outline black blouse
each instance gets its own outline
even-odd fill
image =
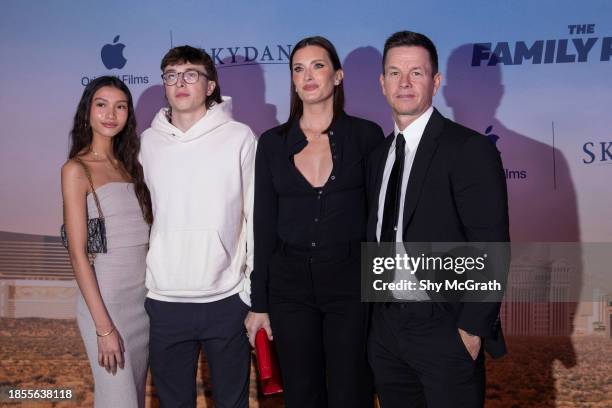
[[[333,164],[331,175],[323,187],[316,188],[311,185],[294,165],[293,156],[304,148],[308,142],[297,121],[292,124],[288,132],[283,133],[280,126],[266,131],[259,139],[257,150],[255,168],[254,227],[254,269],[251,275],[252,293],[252,312],[267,312],[267,302],[268,261],[281,241],[291,245],[316,249],[340,243],[365,240],[367,214],[365,184],[366,161],[369,154],[384,138],[382,130],[376,123],[341,113],[332,123],[328,134]]]

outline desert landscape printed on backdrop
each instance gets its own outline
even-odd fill
[[[487,407],[498,408],[510,408],[583,407],[602,408],[612,406],[612,341],[604,336],[546,337],[525,337],[508,337],[509,355],[499,360],[487,360],[488,379],[487,394]],[[82,407],[93,406],[93,381],[76,323],[73,319],[1,318],[0,323],[0,386],[3,390],[2,406],[21,407]],[[7,401],[5,391],[9,389],[71,389],[75,396],[71,401],[56,402]],[[282,398],[278,396],[269,398],[258,396],[254,366],[251,373],[251,407],[272,408],[283,407]],[[211,392],[203,359],[198,375],[198,407],[212,407]],[[147,387],[147,407],[159,407],[151,381]]]
[[[66,253],[56,237],[31,236],[4,232],[0,234],[0,407],[93,407],[93,380],[74,315],[75,296],[77,289]],[[487,407],[494,408],[578,408],[612,408],[612,341],[610,327],[612,320],[612,299],[603,293],[597,302],[589,302],[578,308],[572,303],[506,303],[502,306],[501,315],[509,351],[508,355],[498,360],[487,359]],[[7,391],[18,389],[70,389],[74,395],[72,399],[65,401],[8,400]],[[282,396],[262,397],[258,390],[254,363],[251,368],[250,407],[283,408]],[[211,390],[205,363],[202,357],[198,375],[198,407],[212,407]],[[149,377],[146,399],[146,407],[157,408],[159,404]],[[513,276],[521,277],[520,271]]]

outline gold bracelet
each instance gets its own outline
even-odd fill
[[[96,329],[96,335],[99,337],[105,337],[111,334],[115,329],[114,325],[107,333],[99,334]]]

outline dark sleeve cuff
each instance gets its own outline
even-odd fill
[[[465,303],[462,311],[457,322],[457,326],[470,334],[475,335],[487,339],[496,339],[498,336],[500,325],[499,313],[500,303],[475,303]]]
[[[251,280],[252,287],[251,294],[251,307],[249,311],[257,313],[268,313],[267,289],[264,281],[262,286],[262,284],[258,284],[260,282]]]
[[[258,313],[268,313],[267,306],[261,305],[252,305],[250,309],[251,312]]]

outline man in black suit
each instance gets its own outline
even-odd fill
[[[441,82],[436,48],[429,38],[419,33],[404,31],[393,34],[385,43],[383,57],[383,72],[380,78],[383,93],[392,109],[396,130],[370,155],[368,177],[369,199],[368,240],[375,242],[509,242],[506,181],[499,153],[486,137],[444,118],[431,104]],[[485,384],[484,349],[493,357],[501,357],[506,351],[500,327],[498,302],[432,302],[427,293],[416,291],[405,302],[375,303],[368,352],[382,408],[409,407],[484,407]]]

